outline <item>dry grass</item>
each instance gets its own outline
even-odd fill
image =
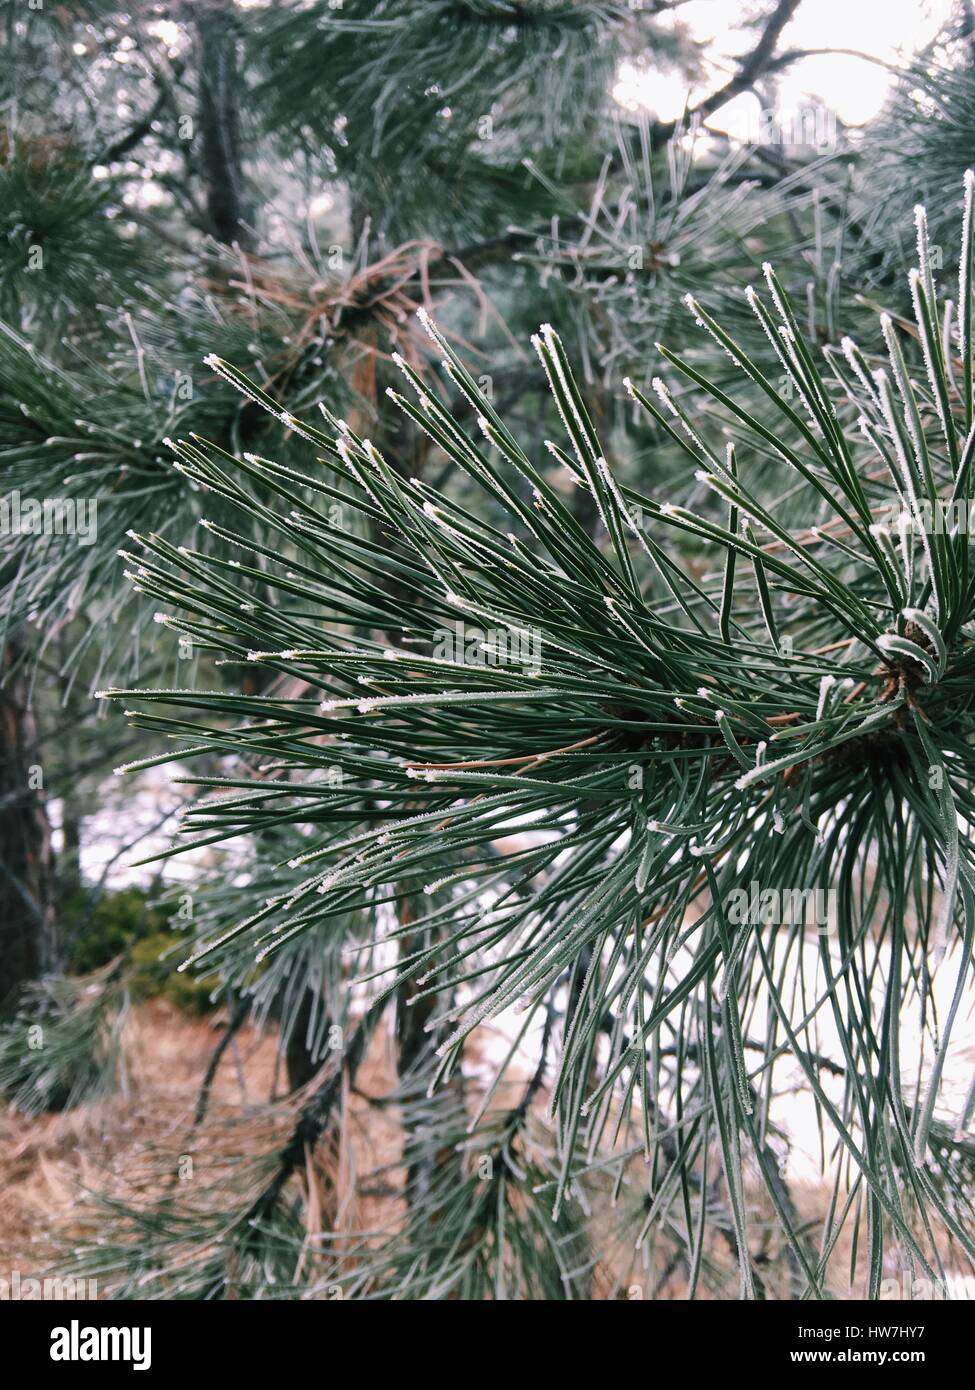
[[[175,1158],[189,1149],[201,1173],[218,1170],[228,1155],[271,1152],[286,1140],[302,1096],[283,1098],[269,1113],[266,1102],[284,1089],[275,1034],[245,1026],[225,1054],[213,1084],[207,1119],[196,1131],[191,1127],[201,1081],[219,1032],[220,1017],[191,1019],[159,999],[135,1007],[127,1024],[124,1084],[116,1095],[68,1113],[29,1119],[8,1109],[0,1111],[0,1275],[16,1269],[28,1276],[56,1262],[57,1249],[81,1231],[82,1196],[86,1188],[149,1201],[172,1190]],[[355,1089],[345,1093],[340,1124],[300,1173],[307,1230],[391,1230],[402,1216],[401,1202],[381,1191],[364,1196],[358,1188],[363,1176],[383,1166],[382,1187],[396,1192],[404,1175],[397,1167],[403,1138],[394,1112],[370,1106],[366,1097],[388,1093],[395,1080],[391,1039],[380,1032],[358,1072]],[[591,1232],[605,1252],[594,1279],[593,1297],[607,1297],[610,1286],[639,1287],[641,1297],[680,1299],[686,1295],[685,1268],[671,1265],[663,1248],[651,1272],[633,1261],[632,1235],[620,1242],[620,1231],[598,1230]],[[768,1297],[789,1297],[782,1242],[758,1179],[748,1184],[751,1231],[769,1233],[764,1253]],[[864,1287],[864,1241],[853,1262],[857,1272],[849,1279],[851,1229],[841,1235],[828,1283],[833,1297],[858,1300]],[[795,1182],[791,1188],[801,1221],[816,1242],[829,1197],[826,1185]],[[726,1297],[737,1296],[733,1254],[718,1241],[710,1255],[727,1273]],[[899,1265],[891,1248],[883,1277],[898,1277]],[[957,1262],[947,1241],[939,1240],[949,1269]]]
[[[86,1189],[147,1196],[164,1191],[171,1178],[160,1173],[159,1154],[179,1155],[189,1134],[202,1078],[219,1033],[214,1028],[221,1018],[191,1019],[159,999],[135,1007],[126,1028],[125,1074],[120,1092],[97,1103],[66,1113],[27,1118],[7,1108],[0,1112],[0,1271],[19,1269],[24,1275],[42,1269],[54,1256],[59,1243],[76,1231],[81,1196]],[[244,1026],[222,1060],[213,1085],[207,1119],[193,1137],[193,1152],[218,1152],[228,1118],[236,1120],[236,1143],[241,1143],[240,1119],[251,1109],[264,1115],[266,1102],[284,1087],[274,1033]],[[394,1125],[377,1125],[374,1111],[365,1116],[366,1102],[355,1093],[347,1095],[342,1145],[320,1156],[319,1166],[305,1175],[312,1207],[327,1187],[347,1218],[354,1179],[367,1166],[395,1161],[398,1151]],[[358,1088],[367,1095],[389,1088],[393,1074],[381,1039],[361,1067]],[[283,1143],[288,1134],[287,1119],[279,1137]],[[359,1214],[372,1220],[376,1213],[363,1210]],[[264,1138],[267,1124],[257,1125]],[[285,1112],[295,1104],[282,1102]]]

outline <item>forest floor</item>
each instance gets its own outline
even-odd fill
[[[22,1279],[58,1270],[58,1253],[82,1237],[88,1192],[157,1199],[173,1189],[189,1154],[193,1173],[206,1183],[242,1156],[274,1153],[288,1137],[301,1098],[281,1098],[269,1116],[267,1100],[282,1093],[284,1078],[274,1031],[243,1027],[225,1053],[213,1083],[206,1120],[198,1127],[192,1124],[202,1078],[218,1038],[221,1015],[191,1018],[160,998],[135,1006],[127,1024],[123,1086],[112,1096],[65,1113],[28,1118],[7,1107],[0,1111],[0,1279],[18,1270]],[[379,1034],[357,1075],[355,1090],[345,1092],[341,1137],[323,1146],[301,1173],[309,1231],[339,1227],[344,1230],[390,1229],[400,1217],[400,1133],[394,1113],[370,1105],[368,1098],[389,1092],[395,1079],[391,1041]],[[788,1297],[781,1241],[757,1191],[751,1201],[753,1229],[767,1230],[768,1297]],[[806,1181],[789,1184],[799,1218],[814,1239],[830,1198],[826,1185]],[[862,1299],[863,1239],[853,1282],[849,1282],[848,1232],[843,1232],[829,1281],[833,1297]],[[640,1297],[683,1298],[687,1292],[680,1266],[652,1276],[635,1274]],[[630,1275],[610,1256],[593,1274],[593,1297],[617,1281],[632,1291]],[[383,1168],[382,1180],[366,1197],[356,1194],[357,1178]],[[728,1297],[736,1297],[737,1281],[729,1251],[715,1251],[722,1265],[728,1263]],[[899,1278],[892,1256],[883,1276]]]
[[[193,1120],[204,1073],[219,1036],[220,1013],[204,1018],[189,1017],[161,998],[134,1006],[127,1024],[123,1084],[114,1095],[68,1112],[27,1117],[6,1106],[0,1112],[0,1278],[17,1269],[23,1278],[57,1266],[58,1250],[81,1229],[76,1220],[87,1192],[162,1196],[188,1149],[200,1171],[227,1158],[227,1130],[233,1125],[233,1141],[244,1153],[267,1137],[266,1103],[281,1094],[285,1081],[274,1030],[243,1026],[224,1055],[213,1082],[205,1123],[196,1129]],[[367,1144],[361,1113],[368,1103],[353,1093],[345,1101],[359,1161],[372,1165],[396,1160],[399,1148],[386,1143],[370,1112]],[[364,1095],[388,1088],[393,1078],[380,1041],[366,1058],[357,1078]],[[296,1101],[282,1099],[275,1132],[282,1144],[290,1131]],[[328,1154],[329,1178],[341,1167],[341,1155]],[[263,1118],[249,1134],[245,1124],[250,1111]]]

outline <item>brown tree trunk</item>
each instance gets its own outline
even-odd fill
[[[18,652],[11,642],[2,651],[3,683],[0,687],[0,1003],[21,984],[35,979],[56,965],[56,880],[35,724],[27,702],[27,675],[15,669]]]

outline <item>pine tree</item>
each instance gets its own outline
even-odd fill
[[[472,277],[479,272],[491,296],[524,298],[531,281],[512,264],[507,222],[517,212],[536,219],[555,204],[535,180],[517,171],[525,150],[565,178],[564,135],[578,127],[592,138],[606,84],[624,43],[639,37],[676,52],[647,13],[612,4],[555,4],[434,6],[424,13],[429,27],[412,24],[409,6],[280,7],[240,17],[218,3],[201,9],[193,33],[176,42],[152,19],[81,7],[76,14],[42,10],[11,19],[2,179],[7,223],[0,372],[4,393],[0,443],[8,489],[83,506],[94,493],[102,500],[96,540],[67,549],[59,538],[4,536],[0,583],[18,637],[6,664],[26,673],[12,728],[25,726],[30,666],[37,658],[58,663],[60,689],[41,723],[87,728],[91,706],[84,697],[105,679],[186,655],[146,641],[147,611],[129,604],[116,554],[129,530],[160,526],[179,539],[198,514],[197,497],[170,468],[163,440],[190,425],[231,448],[260,447],[266,420],[200,366],[207,351],[254,363],[283,407],[303,408],[319,395],[369,418],[384,387],[383,364],[393,347],[415,357],[412,311],[418,303],[476,289],[480,319],[490,303]],[[47,786],[28,790],[43,852],[18,870],[11,846],[12,893],[37,876],[35,921],[55,919],[77,885],[77,849],[50,858],[44,796],[59,797],[69,846],[81,840],[85,801],[77,786],[79,767],[108,770],[117,760],[126,736],[109,732],[56,754],[41,730]],[[274,227],[253,221],[257,141],[267,205],[309,198],[323,171],[342,178],[351,202],[351,245],[325,241],[310,219]],[[395,244],[413,229],[408,210],[391,219],[388,191],[370,186],[372,171],[395,167],[401,193],[430,185],[417,172],[432,162],[442,169],[445,248],[426,240]],[[492,61],[463,82],[449,122],[428,74],[474,49]],[[404,160],[402,121],[375,122],[392,64],[411,99],[410,160]],[[290,43],[314,66],[315,127],[308,124],[307,77],[298,86]],[[14,746],[3,760],[18,788],[38,758]],[[60,955],[55,940],[22,956],[27,979]],[[147,216],[139,193],[148,177],[164,196],[159,211]],[[242,112],[234,75],[247,71],[256,99]],[[523,98],[537,72],[550,87],[544,103]],[[288,165],[271,156],[266,129],[288,148]],[[497,382],[518,403],[520,372]],[[283,264],[273,239],[282,233],[290,251]],[[476,210],[467,189],[491,190]],[[581,168],[594,161],[590,145],[581,144]],[[130,124],[109,124],[113,109]],[[499,92],[497,58],[507,74]],[[409,66],[401,41],[411,34]],[[560,65],[543,61],[556,48]]]
[[[973,589],[966,520],[972,497],[971,181],[938,124],[962,125],[968,75],[950,34],[927,81],[944,98],[933,117],[907,76],[885,123],[824,159],[737,148],[705,125],[720,106],[797,56],[777,46],[797,0],[768,5],[730,80],[675,123],[607,114],[607,88],[624,52],[693,65],[665,4],[500,0],[278,5],[239,10],[214,0],[175,46],[137,15],[126,35],[138,74],[119,95],[128,124],[82,126],[65,77],[80,55],[114,87],[115,17],[95,8],[12,26],[20,51],[38,56],[32,91],[11,65],[4,167],[9,255],[0,273],[0,461],[11,489],[100,501],[97,545],[3,542],[11,709],[71,720],[97,685],[119,706],[64,756],[42,735],[40,761],[62,795],[87,768],[133,774],[173,762],[188,799],[168,860],[205,846],[218,867],[194,885],[181,965],[226,1012],[178,1153],[208,1153],[204,1180],[182,1186],[166,1143],[126,1187],[96,1196],[60,1261],[123,1297],[583,1298],[670,1294],[799,1298],[844,1295],[843,1259],[877,1298],[890,1252],[931,1281],[975,1260],[971,1123],[975,1099],[946,1096],[973,949],[969,765]],[[125,1054],[126,962],[88,980],[47,978],[25,989],[0,1040],[0,1085],[25,1112],[104,1095]],[[382,1038],[394,1043],[395,1081],[364,1104],[395,1127],[399,1160],[359,1179],[396,1206],[381,1232],[359,1229],[339,1199],[336,1154],[350,1131],[356,1084]],[[277,1027],[291,1089],[247,1114],[209,1113],[212,1082],[235,1033],[249,1020]],[[789,1182],[782,1087],[811,1096],[831,1193],[814,1222]],[[38,926],[9,985],[49,969],[58,896],[35,797]],[[27,100],[57,113],[57,139],[13,121]],[[15,802],[31,733],[8,726]],[[41,1020],[52,1044],[38,1059],[24,1053],[24,1031]],[[922,160],[931,211],[907,226]],[[956,289],[937,280],[947,245],[960,244]],[[492,1022],[505,1020],[505,1057],[481,1052]],[[888,157],[909,128],[917,161]],[[163,190],[157,208],[136,196],[143,182]],[[60,894],[72,873],[67,822]],[[947,1016],[932,1003],[949,977]]]
[[[640,1239],[679,1223],[687,1251],[710,1245],[716,1222],[731,1221],[743,1294],[757,1293],[742,1166],[755,1165],[792,1260],[796,1291],[820,1293],[841,1220],[831,1216],[818,1254],[802,1232],[775,1163],[773,1077],[783,1054],[801,1067],[829,1140],[854,1165],[868,1214],[870,1297],[878,1296],[885,1244],[892,1238],[930,1278],[944,1277],[938,1248],[917,1229],[917,1213],[939,1220],[971,1257],[973,1240],[935,1180],[944,1161],[930,1143],[942,1072],[972,963],[973,913],[968,754],[972,608],[965,515],[972,496],[971,207],[975,182],[968,178],[957,321],[944,344],[923,208],[916,214],[920,263],[912,275],[917,355],[886,316],[867,354],[849,338],[820,371],[773,268],[747,298],[795,392],[795,407],[778,394],[762,366],[690,295],[686,308],[770,402],[777,426],[755,417],[682,356],[661,348],[665,361],[723,409],[732,442],[718,455],[664,380],[655,381],[656,402],[628,383],[635,400],[680,446],[719,508],[662,501],[624,485],[608,462],[559,337],[546,325],[533,341],[565,432],[547,448],[566,478],[591,493],[602,524],[591,539],[496,411],[440,329],[425,320],[449,384],[466,401],[479,438],[400,360],[411,397],[392,392],[393,402],[484,495],[479,507],[394,471],[373,444],[326,411],[331,434],[304,420],[288,422],[315,450],[321,471],[301,474],[254,455],[235,462],[202,441],[178,443],[179,469],[199,487],[267,520],[266,565],[232,559],[241,532],[209,522],[227,557],[140,537],[136,587],[176,611],[164,620],[226,662],[262,662],[303,691],[299,697],[172,689],[108,692],[146,708],[136,722],[174,740],[184,763],[233,743],[265,758],[268,777],[193,778],[208,794],[187,811],[186,835],[217,842],[275,824],[301,827],[296,880],[230,929],[250,939],[258,962],[341,914],[372,915],[382,943],[380,903],[422,900],[408,922],[410,953],[380,966],[375,1010],[410,978],[439,1000],[427,1028],[443,1041],[423,1058],[428,1093],[458,1104],[450,1085],[475,1028],[516,1005],[543,1016],[570,990],[550,1081],[555,1153],[549,1178],[535,1177],[556,1220],[592,1171],[641,1149],[657,1181]],[[442,1193],[381,1259],[365,1251],[366,1272],[325,1274],[388,1297],[400,1289],[395,1271],[429,1258],[434,1289],[479,1288],[464,1230],[489,1240],[473,1197],[444,1208]],[[930,992],[936,970],[952,968],[958,984],[924,1081],[899,1050],[904,991]],[[809,1030],[831,1011],[845,1058],[839,1097],[826,1088]],[[720,1151],[728,1214],[682,1199],[705,1188],[699,1167],[712,1144]],[[815,924],[826,989],[811,994],[789,961]],[[327,526],[320,503],[337,496],[383,538]],[[212,365],[259,404],[276,407],[231,365]],[[674,534],[705,558],[700,581],[668,537]],[[428,1151],[450,1148],[437,1122],[422,1128]],[[466,1146],[490,1149],[493,1113]],[[503,1126],[497,1159],[517,1171]],[[660,1131],[673,1133],[678,1150],[662,1161]],[[948,372],[948,350],[960,357],[960,387]],[[249,489],[262,484],[282,502],[265,504]],[[517,1214],[525,1226],[542,1217],[531,1202]]]

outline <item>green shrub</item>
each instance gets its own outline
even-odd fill
[[[152,997],[162,997],[187,1014],[203,1015],[212,1008],[210,993],[214,983],[213,977],[201,979],[175,969],[181,958],[179,936],[171,930],[162,930],[143,938],[133,945],[130,960],[131,971],[129,981],[133,999],[140,1000]]]
[[[127,955],[125,975],[134,1000],[161,996],[188,1014],[201,1015],[211,1008],[212,979],[202,980],[176,972],[175,967],[187,952],[181,952],[181,943],[188,941],[190,924],[178,921],[174,902],[160,902],[144,889],[132,887],[103,894],[93,903],[91,889],[83,889],[68,902],[63,919],[68,951],[66,970],[70,976],[100,968],[120,955]]]

